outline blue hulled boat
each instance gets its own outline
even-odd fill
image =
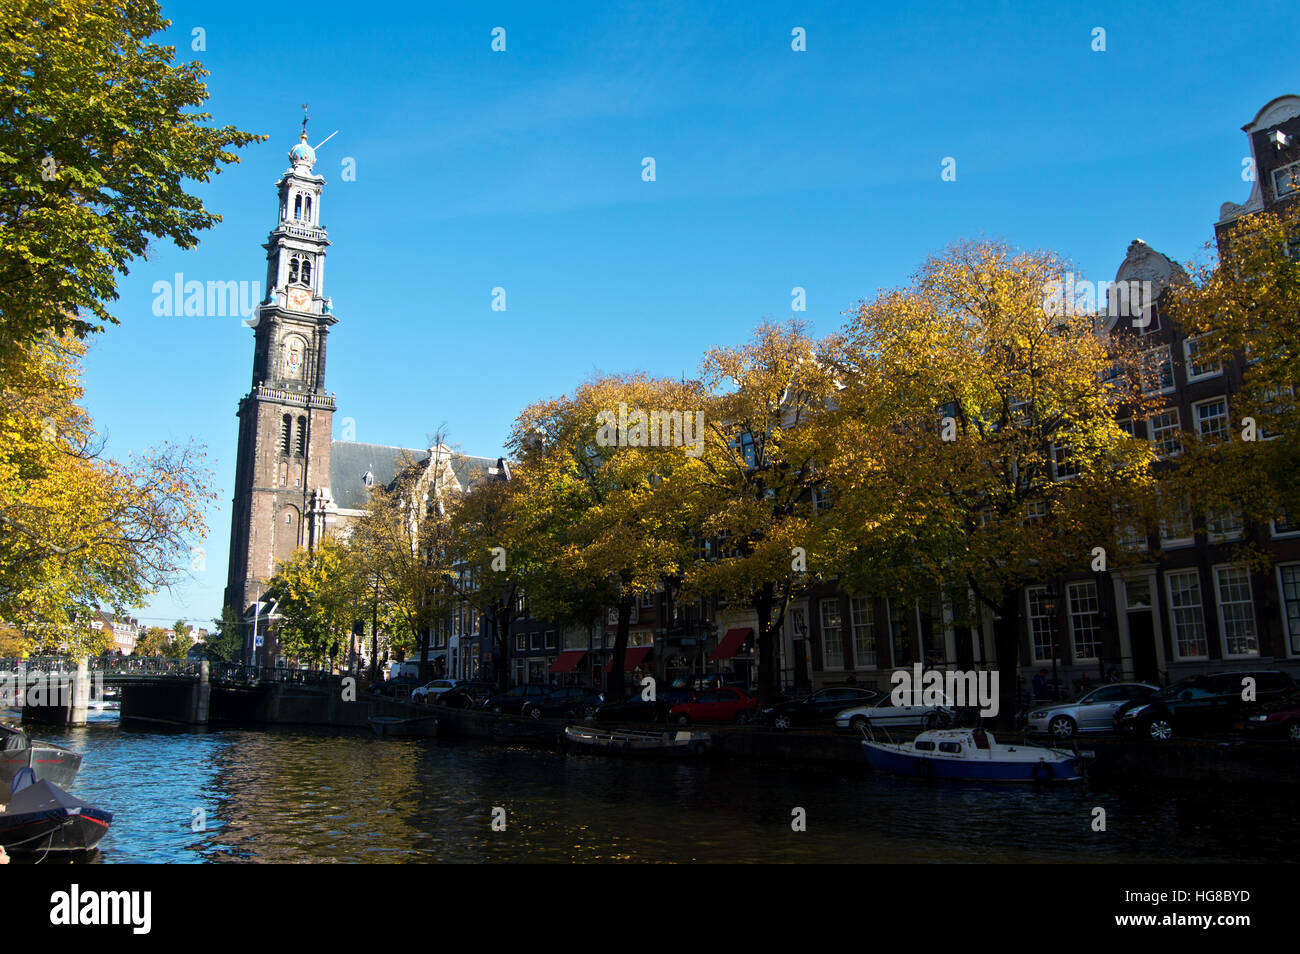
[[[1030,782],[1062,782],[1083,780],[1081,756],[1073,752],[1030,745],[1006,745],[997,743],[992,734],[982,729],[951,729],[922,732],[911,742],[893,743],[864,739],[862,745],[868,761],[875,770],[898,775],[924,778]]]

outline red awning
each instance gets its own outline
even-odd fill
[[[586,650],[573,650],[569,651],[563,651],[556,660],[549,668],[548,672],[553,673],[567,673],[573,671],[586,654]]]
[[[624,671],[633,671],[652,652],[653,648],[651,645],[646,647],[630,647],[625,650]],[[612,656],[605,668],[606,673],[612,671],[613,661]]]
[[[714,660],[721,660],[733,658],[744,642],[753,632],[750,628],[730,629],[707,659]]]

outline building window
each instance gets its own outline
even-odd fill
[[[1194,531],[1190,500],[1186,495],[1173,496],[1169,495],[1160,495],[1160,527],[1161,547],[1166,548],[1189,545],[1194,542]]]
[[[1282,606],[1290,655],[1300,655],[1300,564],[1286,564],[1278,567],[1279,587],[1282,599]]]
[[[1209,655],[1201,599],[1198,571],[1194,569],[1166,573],[1166,584],[1168,589],[1170,617],[1173,630],[1175,651],[1178,658],[1202,658]]]
[[[527,648],[527,633],[515,633],[515,651],[518,653],[526,652]]]
[[[1047,517],[1047,504],[1045,500],[1037,499],[1027,501],[1025,511],[1025,525],[1033,525],[1042,522]]]
[[[887,599],[885,603],[886,615],[892,642],[893,660],[895,666],[904,667],[912,665],[915,660],[912,641],[904,624],[905,612],[896,612],[893,599]]]
[[[299,260],[295,257],[290,259],[289,264],[289,268],[288,281],[290,284],[297,283],[298,279]]]
[[[851,601],[851,616],[852,620],[854,661],[855,668],[875,668],[877,663],[872,600],[866,597],[854,597]]]
[[[1143,352],[1141,358],[1143,387],[1146,394],[1161,394],[1173,391],[1175,387],[1174,371],[1171,350],[1168,344]]]
[[[547,680],[546,664],[546,660],[529,660],[528,667],[528,682],[535,684],[545,684]]]
[[[1204,440],[1219,441],[1227,439],[1229,435],[1229,425],[1226,398],[1220,397],[1208,401],[1198,402],[1193,405],[1193,419],[1198,436]]]
[[[286,414],[282,419],[281,442],[281,453],[287,456],[291,451],[291,430],[292,420],[290,415]]]
[[[1094,660],[1100,657],[1101,648],[1100,606],[1095,582],[1087,581],[1071,584],[1068,588],[1070,626],[1076,660]]]
[[[542,634],[540,631],[530,633],[530,651],[543,651]]]
[[[310,224],[312,221],[312,198],[308,196],[305,203],[305,220]]]
[[[1290,519],[1286,507],[1277,511],[1271,523],[1271,535],[1275,537],[1282,536],[1292,536],[1300,532],[1300,524]]]
[[[1275,198],[1280,198],[1296,191],[1300,186],[1300,161],[1275,169],[1272,174],[1272,178]]]
[[[1243,519],[1240,511],[1235,508],[1228,507],[1209,510],[1206,515],[1206,528],[1208,539],[1212,542],[1218,542],[1239,537],[1243,530]]]
[[[1216,376],[1222,373],[1222,367],[1220,363],[1203,360],[1199,355],[1199,338],[1193,337],[1185,340],[1183,344],[1187,379],[1189,383]]]
[[[545,650],[552,650],[556,649],[556,630],[550,630],[545,632]]]
[[[1028,617],[1033,657],[1036,662],[1050,661],[1053,657],[1052,620],[1047,608],[1048,598],[1048,588],[1044,586],[1027,588],[1028,606]]]
[[[514,681],[516,685],[523,684],[525,675],[525,663],[522,661],[518,661],[514,667]]]
[[[1224,641],[1224,651],[1226,656],[1255,656],[1259,655],[1258,638],[1254,614],[1252,591],[1248,572],[1241,566],[1227,565],[1214,568],[1218,599],[1219,618]]]
[[[297,433],[296,450],[297,456],[301,457],[305,456],[306,440],[306,418],[301,416],[297,419]]]
[[[310,259],[305,259],[302,261],[301,272],[301,280],[303,284],[311,285],[311,279],[312,265]]]
[[[296,194],[294,200],[294,220],[300,220],[302,216],[302,194]]]
[[[1150,417],[1148,424],[1148,431],[1157,456],[1162,459],[1175,456],[1181,452],[1180,419],[1178,408],[1171,408]]]
[[[1078,475],[1078,470],[1077,462],[1074,458],[1068,444],[1052,443],[1052,463],[1055,480],[1062,480]]]
[[[831,598],[822,600],[820,604],[820,614],[824,669],[829,670],[842,670],[844,665],[843,645],[840,608],[838,599]]]

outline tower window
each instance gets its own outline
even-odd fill
[[[305,209],[306,215],[306,221],[310,224],[312,221],[312,199],[309,195],[306,199]]]
[[[298,281],[298,258],[290,258],[288,279],[289,283],[294,283]]]
[[[310,259],[305,259],[302,261],[301,278],[302,282],[306,284],[311,284],[311,263]]]
[[[305,455],[305,442],[306,418],[300,416],[298,419],[297,444],[297,456],[301,457]]]
[[[298,220],[302,219],[302,198],[301,194],[295,195],[294,210],[294,218]]]
[[[290,434],[291,428],[291,416],[287,414],[283,416],[282,422],[281,441],[282,454],[289,455],[291,448],[291,438]]]

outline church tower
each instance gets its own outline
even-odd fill
[[[301,141],[288,152],[291,166],[278,181],[278,220],[267,241],[267,295],[251,324],[255,330],[251,389],[238,406],[239,427],[230,552],[225,604],[242,616],[261,596],[278,562],[287,559],[299,546],[313,547],[325,532],[334,397],[325,390],[326,344],[329,329],[336,321],[322,283],[328,238],[320,224],[323,177],[312,172],[316,154],[307,141],[305,118]],[[257,649],[258,661],[264,665],[273,663],[274,649],[269,645]],[[245,659],[254,641],[246,635]]]

